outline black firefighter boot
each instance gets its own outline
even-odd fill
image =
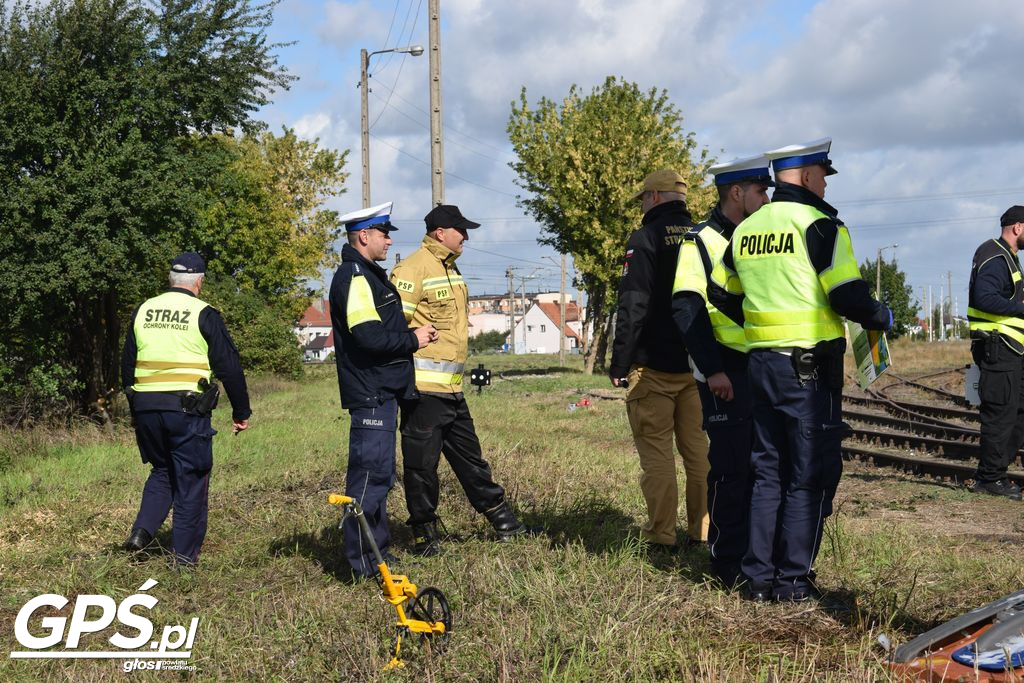
[[[504,500],[503,502],[484,513],[497,533],[499,541],[508,541],[516,537],[527,533],[528,529],[521,523],[508,505]]]
[[[413,553],[423,557],[433,557],[442,553],[441,536],[437,526],[437,520],[422,524],[413,524],[412,528],[414,539],[414,544]]]

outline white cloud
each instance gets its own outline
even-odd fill
[[[1024,32],[1024,4],[993,0],[923,3],[906,0],[822,0],[806,12],[786,0],[517,0],[444,0],[442,48],[447,170],[472,182],[448,177],[446,199],[486,223],[469,245],[505,254],[498,258],[469,250],[461,262],[466,270],[497,278],[514,257],[537,262],[547,250],[532,245],[538,231],[506,193],[516,193],[505,129],[511,104],[525,85],[529,99],[562,98],[574,82],[586,93],[610,74],[667,90],[700,142],[724,158],[827,135],[834,137],[833,156],[841,174],[833,178],[828,193],[852,227],[858,256],[872,259],[877,247],[900,241],[899,257],[917,284],[935,283],[948,269],[954,272],[954,287],[965,290],[970,256],[977,244],[996,230],[993,217],[1024,198],[1013,193],[979,195],[978,190],[1022,187],[1024,91],[1019,87],[1017,37]],[[290,16],[301,15],[308,33],[295,37],[315,46],[296,67],[303,78],[285,100],[290,116],[282,117],[304,135],[318,135],[325,144],[351,149],[349,191],[342,200],[351,209],[359,198],[359,50],[427,42],[426,2],[414,30],[401,31],[405,11],[420,1],[402,0],[387,46],[383,43],[395,7],[391,2],[286,0]],[[427,57],[374,57],[370,108],[375,138],[371,140],[373,200],[395,200],[397,217],[414,220],[397,234],[403,253],[416,245],[430,200],[428,132]],[[916,196],[927,201],[860,202]],[[308,91],[308,109],[296,106]]]

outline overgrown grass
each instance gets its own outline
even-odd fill
[[[571,413],[566,407],[594,388],[609,389],[606,378],[581,375],[578,363],[569,372],[496,381],[481,394],[467,394],[487,459],[528,522],[547,528],[541,536],[505,544],[495,543],[486,521],[472,510],[447,465],[442,464],[441,515],[454,538],[442,556],[421,561],[406,557],[402,569],[419,585],[444,589],[455,613],[451,649],[439,658],[412,647],[404,670],[386,673],[394,615],[371,584],[348,584],[336,510],[326,505],[326,494],[342,487],[349,420],[340,410],[333,367],[311,368],[302,382],[257,377],[252,383],[255,414],[251,431],[232,438],[226,409],[217,412],[209,532],[197,572],[172,572],[159,552],[134,561],[118,549],[134,518],[145,475],[131,433],[122,426],[110,434],[85,425],[65,434],[42,430],[0,436],[0,641],[7,650],[18,649],[11,631],[19,607],[39,593],[106,593],[119,602],[152,577],[160,582],[153,616],[158,626],[201,620],[192,656],[201,677],[228,680],[414,680],[511,681],[668,680],[841,681],[886,679],[874,641],[882,630],[899,640],[1021,586],[1019,504],[974,498],[955,488],[862,467],[848,467],[818,565],[821,582],[842,612],[803,606],[751,605],[705,581],[709,558],[703,549],[676,558],[646,558],[636,537],[644,509],[637,483],[638,467],[621,401],[602,401]],[[2,659],[2,680],[104,680],[123,677],[119,661],[35,661]],[[557,357],[476,357],[494,370],[557,367]],[[390,497],[391,524],[399,550],[410,546],[401,482]],[[110,630],[82,637],[90,649],[107,649]],[[924,354],[899,346],[896,361]],[[977,516],[987,525],[973,533],[970,525]],[[157,539],[169,542],[167,527]]]

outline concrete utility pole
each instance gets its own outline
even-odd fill
[[[944,309],[945,297],[943,288],[940,284],[939,301],[939,341],[945,341],[945,328]]]
[[[882,294],[880,278],[881,266],[882,250],[891,248],[894,249],[898,247],[898,243],[897,243],[879,248],[877,253],[876,268],[876,287],[875,296],[877,300],[882,301]]]
[[[430,110],[431,168],[432,204],[436,206],[444,203],[444,177],[442,115],[440,35],[440,0],[428,0],[429,28]]]
[[[362,162],[362,208],[369,208],[370,204],[370,170],[369,145],[368,98],[368,66],[369,58],[367,49],[361,49],[360,53],[361,75],[361,140]]]
[[[510,343],[510,353],[515,354],[515,317],[514,306],[515,302],[514,293],[514,274],[513,270],[510,266],[506,271],[506,276],[508,280],[508,293],[509,315]]]
[[[921,306],[927,308],[926,287],[921,285]],[[927,324],[927,328],[930,329],[930,312],[923,318],[927,321],[929,321]],[[927,339],[927,334],[922,334],[922,340]]]
[[[522,321],[524,322],[524,328],[522,332],[524,347],[524,353],[529,353],[527,345],[527,325],[525,316],[527,311],[526,300],[526,292],[525,290],[527,278],[522,276],[520,277],[522,289],[521,296],[523,315]]]
[[[934,333],[933,329],[934,325],[934,307],[932,293],[932,286],[928,284],[928,296],[927,300],[928,320],[928,341],[930,342],[934,340]]]
[[[951,280],[951,271],[947,271],[947,295],[949,300],[950,310],[950,323],[952,324],[953,330],[956,330],[956,322],[953,316],[953,298]],[[950,337],[951,339],[952,335],[951,333]]]
[[[566,314],[566,256],[563,252],[561,255],[561,271],[560,294],[560,324],[561,328],[559,331],[559,366],[565,367],[565,346],[566,342],[565,335],[565,331],[567,327]]]

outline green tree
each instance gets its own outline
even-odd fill
[[[338,253],[332,248],[341,231],[337,212],[323,207],[324,202],[343,193],[348,174],[343,170],[348,151],[339,152],[320,148],[318,142],[302,140],[286,127],[279,136],[266,132],[242,137],[216,136],[208,143],[217,146],[224,159],[223,168],[200,189],[200,205],[196,222],[185,230],[183,241],[208,257],[211,278],[231,278],[241,290],[254,292],[283,313],[289,324],[293,323],[309,304],[311,297],[306,283],[324,269],[338,264]]]
[[[245,369],[270,371],[294,376],[301,371],[302,351],[293,332],[295,322],[313,298],[307,282],[339,260],[333,246],[341,231],[337,212],[322,207],[325,201],[342,193],[347,174],[342,170],[348,153],[319,148],[318,141],[302,141],[287,127],[279,137],[267,132],[236,138],[225,135],[211,136],[203,141],[221,160],[220,170],[200,190],[200,209],[195,223],[186,230],[185,242],[209,257],[209,283],[202,296],[221,311],[238,346]]]
[[[508,335],[508,331],[491,331],[489,332],[484,332],[469,338],[468,343],[469,353],[475,354],[491,352],[502,348],[506,341]]]
[[[588,293],[587,316],[595,333],[585,355],[587,373],[604,366],[625,244],[631,232],[640,226],[641,208],[632,198],[644,177],[653,170],[672,167],[684,176],[689,183],[688,206],[695,217],[702,217],[714,203],[713,189],[704,185],[708,166],[713,162],[706,149],[699,149],[694,134],[682,130],[683,115],[670,102],[666,91],[653,88],[645,92],[635,84],[611,77],[586,96],[574,84],[560,103],[543,97],[531,107],[524,87],[517,102],[513,102],[507,130],[518,160],[510,164],[518,175],[517,184],[527,193],[518,197],[518,204],[541,225],[544,233],[539,241],[573,257],[578,276],[575,284]]]
[[[267,102],[272,90],[287,86],[292,78],[278,64],[265,35],[274,4],[255,5],[247,0],[55,0],[45,3],[0,0],[0,188],[0,380],[1,386],[28,386],[42,369],[80,409],[90,406],[116,386],[121,322],[133,306],[161,285],[171,255],[182,246],[183,227],[195,223],[197,188],[217,164],[217,157],[196,142],[196,135],[232,129],[255,131],[261,127],[249,114]]]
[[[913,299],[913,290],[906,282],[906,275],[898,266],[894,258],[891,262],[881,261],[881,298],[876,291],[876,270],[877,260],[866,260],[860,267],[861,276],[868,282],[872,296],[881,300],[889,307],[893,314],[894,326],[888,334],[893,340],[907,333],[910,328],[918,324],[919,302]]]

